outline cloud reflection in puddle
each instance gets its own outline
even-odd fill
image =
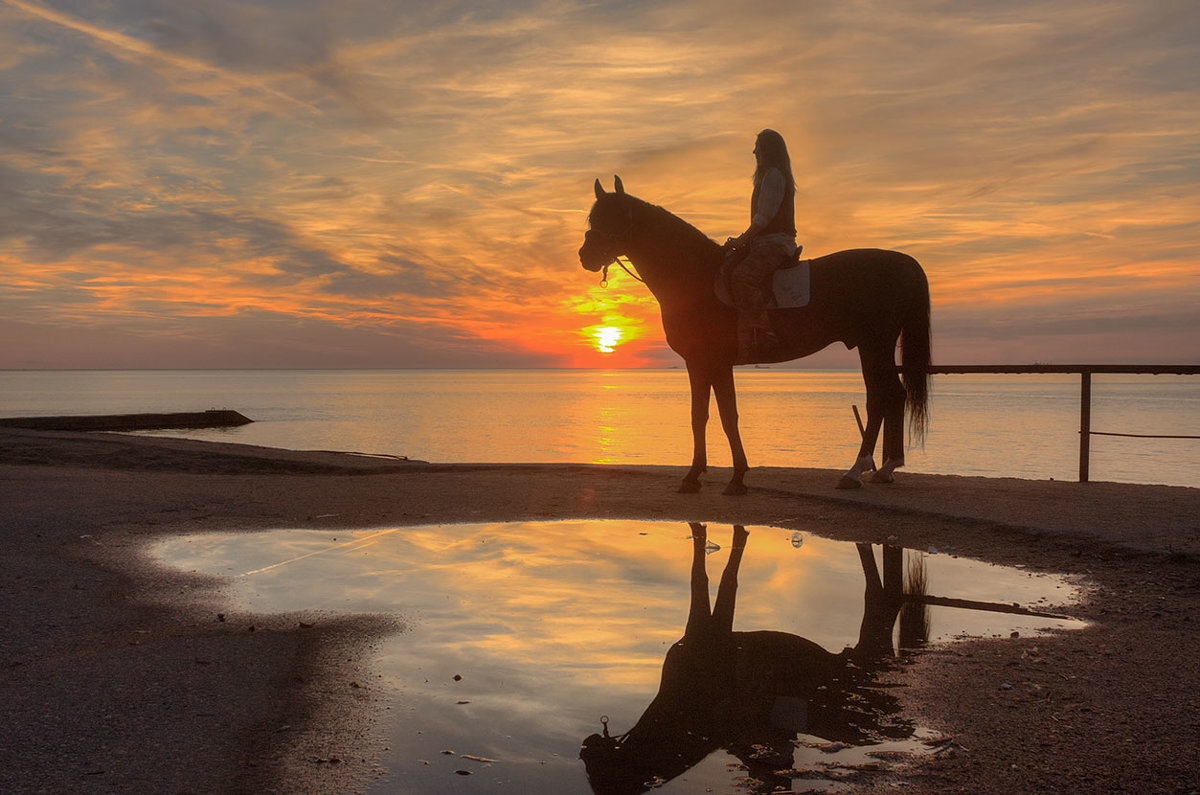
[[[871,753],[917,750],[928,733],[894,718],[896,696],[874,684],[875,671],[894,664],[896,644],[1076,628],[1082,621],[996,612],[1015,602],[1027,608],[1072,603],[1076,590],[1065,580],[953,557],[839,542],[771,527],[732,528],[660,521],[583,520],[547,522],[435,525],[350,531],[305,529],[187,536],[163,540],[153,554],[172,567],[230,578],[233,606],[253,612],[386,613],[403,617],[408,629],[381,645],[376,667],[394,694],[382,792],[471,791],[500,784],[523,791],[643,791],[642,783],[666,779],[664,791],[718,788],[824,787],[848,766],[880,763]],[[922,571],[925,594],[988,610],[922,605],[899,596]],[[585,737],[590,741],[587,770],[578,756]]]

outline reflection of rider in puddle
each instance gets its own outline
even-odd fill
[[[876,739],[909,737],[913,727],[903,721],[886,719],[899,710],[895,697],[873,686],[874,674],[892,654],[891,633],[903,596],[890,597],[875,568],[870,545],[859,545],[870,559],[871,571],[862,557],[868,586],[859,644],[835,655],[805,638],[779,631],[734,632],[732,628],[739,570],[749,533],[741,526],[734,526],[731,553],[719,584],[715,605],[710,608],[705,556],[706,526],[692,523],[691,605],[684,635],[666,654],[659,692],[632,729],[620,736],[593,734],[584,740],[581,752],[592,787],[596,793],[637,793],[684,773],[714,751],[724,749],[741,761],[757,783],[749,791],[769,792],[788,787],[790,778],[776,771],[792,767],[795,735],[806,734],[849,744],[863,744]]]

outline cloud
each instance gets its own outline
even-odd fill
[[[1168,352],[1189,341],[1182,301],[1194,299],[1200,175],[1200,109],[1192,99],[1200,64],[1200,12],[1188,2],[1045,3],[929,0],[900,6],[867,0],[834,4],[754,3],[429,2],[398,4],[376,0],[179,4],[140,0],[110,2],[0,0],[0,230],[8,279],[0,294],[12,318],[40,328],[60,322],[95,326],[174,314],[212,330],[249,312],[294,318],[309,334],[379,335],[380,345],[358,344],[382,357],[395,336],[437,352],[420,360],[481,361],[470,345],[510,361],[598,363],[581,330],[612,323],[637,332],[628,361],[665,362],[655,303],[641,286],[620,279],[601,297],[576,263],[594,178],[620,173],[633,193],[676,212],[716,239],[740,231],[747,221],[753,135],[764,126],[781,130],[789,141],[799,187],[796,222],[809,254],[867,245],[905,249],[925,264],[946,338],[970,333],[956,313],[1031,339],[1070,335],[1075,351],[1093,322],[1101,354],[1117,316]],[[1076,321],[1042,324],[1024,308]]]

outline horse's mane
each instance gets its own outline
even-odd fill
[[[713,258],[719,249],[719,244],[714,241],[694,226],[662,207],[630,195],[625,196],[633,205],[635,225],[640,229],[652,228],[657,236],[672,247],[682,252],[701,253]]]

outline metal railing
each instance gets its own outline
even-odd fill
[[[929,374],[1079,374],[1081,378],[1080,425],[1079,482],[1089,482],[1090,437],[1095,436],[1113,436],[1142,438],[1198,439],[1200,436],[1138,434],[1095,431],[1091,430],[1091,378],[1092,374],[1183,375],[1200,375],[1200,365],[1134,365],[1074,364],[1058,365],[1033,364],[1025,365],[936,365],[929,368]]]

